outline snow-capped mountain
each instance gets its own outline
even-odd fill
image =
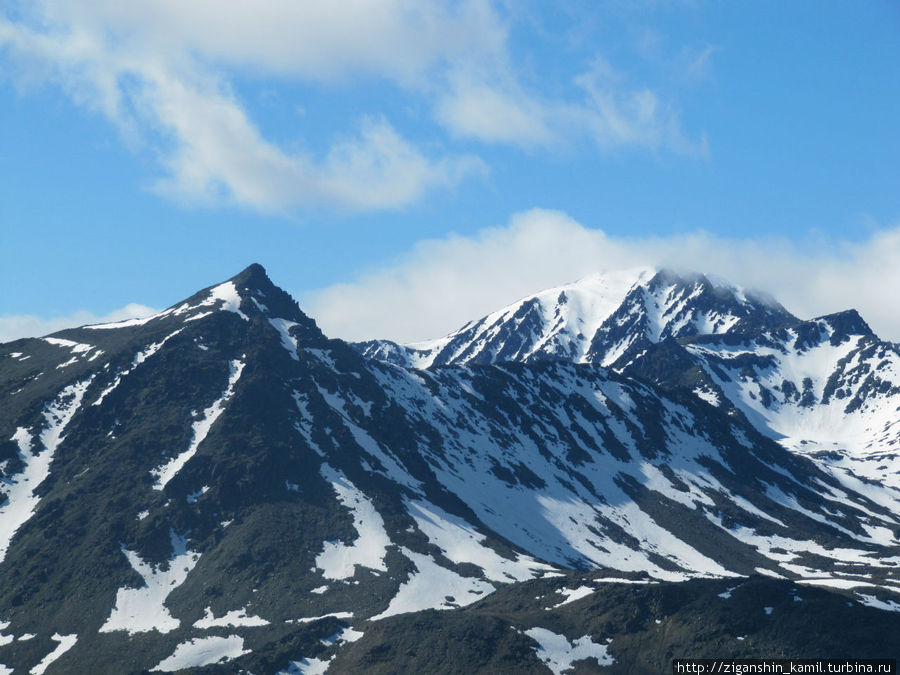
[[[451,364],[546,360],[551,359],[621,368],[649,346],[669,337],[680,338],[694,335],[732,333],[793,324],[798,320],[771,299],[698,274],[680,275],[668,270],[656,271],[648,268],[594,274],[571,284],[547,290],[525,298],[483,318],[469,323],[444,338],[405,345],[383,340],[374,340],[355,344],[364,355],[405,366],[420,368]]]
[[[722,641],[679,623],[702,610],[684,603],[680,584],[706,582],[704,612],[751,607],[762,618],[727,629],[736,653],[822,646],[849,655],[857,642],[831,620],[844,615],[866,623],[887,656],[897,654],[898,610],[900,490],[869,484],[789,451],[756,428],[736,404],[713,406],[690,392],[629,377],[590,362],[542,359],[419,370],[365,357],[341,341],[329,340],[257,264],[226,282],[209,288],[151,318],[74,329],[0,346],[0,638],[0,672],[255,672],[392,672],[459,672],[457,659],[469,654],[487,671],[547,672],[547,655],[638,672],[658,672],[669,648],[721,656]],[[784,312],[698,278],[684,288],[659,273],[624,290],[624,299],[643,297],[635,324],[651,346],[676,345],[691,365],[723,392],[725,354],[699,335],[700,326],[726,332],[720,339],[748,345],[743,326],[759,315],[773,335],[790,336]],[[773,621],[801,620],[796,598],[809,603],[804,625],[816,625],[816,640],[802,640]],[[457,658],[434,651],[452,634],[481,636],[456,646]],[[599,325],[608,306],[571,292]],[[851,358],[835,391],[862,387]],[[600,588],[633,603],[624,619]],[[837,327],[832,330],[802,344],[830,346]],[[661,645],[659,654],[648,656],[636,634]],[[419,631],[434,641],[396,648]],[[577,342],[587,361],[597,330],[588,342]],[[849,590],[840,598],[810,585]],[[649,589],[629,596],[634,583]]]
[[[705,370],[713,384],[712,388],[696,392],[716,404],[725,402],[736,407],[759,429],[793,451],[813,456],[832,465],[849,469],[857,475],[900,489],[900,346],[879,340],[856,312],[852,310],[800,323],[790,328],[731,339],[720,336],[706,336],[685,344],[685,349]]]
[[[900,345],[881,341],[854,310],[806,321],[796,318],[774,300],[698,274],[679,275],[669,271],[634,270],[594,276],[526,298],[436,341],[405,345],[375,340],[354,345],[365,355],[419,369],[449,363],[491,363],[553,359],[602,365],[666,388],[687,390],[713,405],[739,410],[756,428],[796,452],[807,454],[833,466],[852,469],[855,474],[900,488]]]

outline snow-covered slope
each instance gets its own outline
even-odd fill
[[[720,398],[741,410],[755,426],[795,452],[813,456],[832,465],[850,469],[857,475],[900,488],[900,346],[879,340],[854,310],[801,323],[781,331],[765,331],[742,340],[708,337],[685,344],[686,349],[705,369],[719,393],[713,395],[714,404]]]
[[[774,301],[718,280],[714,281],[700,274],[680,275],[670,271],[640,268],[591,275],[573,283],[532,295],[467,325],[443,338],[405,345],[379,340],[357,343],[356,348],[366,356],[408,367],[425,368],[438,365],[511,361],[556,360],[622,367],[648,346],[666,338],[742,331],[750,327],[773,327],[795,322],[795,318]]]
[[[456,363],[528,362],[545,359],[602,365],[669,389],[684,389],[710,404],[738,409],[758,430],[780,441],[785,448],[852,471],[858,476],[900,487],[900,382],[897,345],[879,340],[854,310],[809,321],[799,320],[770,298],[700,274],[681,274],[647,269],[590,276],[578,282],[539,293],[481,319],[440,340],[403,346],[381,341],[357,344],[356,348],[369,357],[417,368]]]

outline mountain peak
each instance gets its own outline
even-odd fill
[[[204,298],[202,302],[207,303],[211,300],[225,299],[220,309],[229,309],[246,318],[256,315],[270,322],[282,320],[303,326],[303,331],[308,338],[325,339],[314,320],[305,314],[291,295],[272,282],[264,267],[258,263],[253,263],[224,283],[206,289],[197,295]]]
[[[150,317],[111,323],[89,325],[84,327],[92,331],[141,327],[161,320],[183,324],[203,319],[211,314],[232,313],[249,323],[261,321],[266,322],[281,333],[292,331],[303,338],[304,344],[321,343],[327,340],[314,321],[301,310],[293,297],[272,282],[262,265],[253,263],[226,281],[204,288],[182,301]]]
[[[274,286],[265,269],[261,264],[254,262],[229,280],[239,287],[254,288],[261,288]]]
[[[403,363],[420,368],[456,363],[492,363],[501,361],[558,360],[592,363],[621,368],[650,346],[668,337],[679,338],[729,332],[736,333],[795,324],[797,319],[775,302],[724,281],[700,273],[643,267],[594,273],[568,284],[533,294],[478,320],[469,323],[444,338],[404,346],[382,341],[372,341],[356,346],[360,352],[371,357]]]

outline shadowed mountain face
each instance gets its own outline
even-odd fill
[[[805,601],[822,608],[851,605],[844,614],[871,623],[875,636],[897,635],[893,614],[900,525],[897,490],[801,455],[776,442],[775,413],[763,425],[739,394],[732,353],[742,348],[763,359],[837,348],[845,373],[828,385],[828,401],[863,399],[849,414],[890,393],[881,380],[867,383],[851,353],[887,359],[857,316],[832,318],[805,328],[775,304],[763,305],[700,278],[686,283],[658,274],[624,294],[637,337],[614,360],[621,374],[591,359],[599,330],[576,344],[583,357],[466,364],[421,370],[367,358],[341,341],[329,340],[255,264],[231,280],[204,290],[152,318],[76,329],[0,346],[0,561],[0,663],[21,672],[144,672],[199,668],[198,672],[319,672],[330,662],[335,671],[458,672],[459,662],[438,652],[461,639],[485,672],[512,668],[546,672],[554,648],[574,662],[647,673],[673,656],[638,657],[657,624],[671,628],[667,650],[676,656],[718,655],[718,643],[697,627],[714,612],[684,602],[688,579],[710,579],[706,592],[755,587],[737,607],[772,593],[772,607],[813,583]],[[727,629],[737,654],[752,645],[757,655],[798,644],[757,616]],[[824,404],[816,381],[772,403],[765,411]],[[836,613],[814,619],[820,636],[837,635]],[[600,596],[608,588],[632,608],[622,614]],[[723,398],[714,406],[695,393],[694,381]],[[660,371],[627,376],[658,361]]]

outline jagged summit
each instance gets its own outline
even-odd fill
[[[409,367],[426,368],[448,364],[561,361],[603,366],[671,392],[682,391],[746,419],[758,429],[796,452],[819,455],[864,475],[900,488],[900,427],[896,412],[900,403],[900,347],[880,340],[857,312],[852,309],[808,320],[799,320],[769,295],[740,288],[725,280],[695,272],[643,269],[590,275],[574,283],[537,293],[467,325],[443,339],[404,345],[378,340],[354,345],[363,355]]]
[[[506,361],[559,360],[591,363],[621,369],[649,346],[669,337],[681,338],[696,335],[751,331],[763,328],[776,328],[797,323],[798,319],[771,298],[698,273],[646,267],[591,274],[574,282],[531,295],[465,326],[443,338],[405,345],[379,340],[358,343],[358,350],[370,357],[419,368],[458,363],[492,363]]]

